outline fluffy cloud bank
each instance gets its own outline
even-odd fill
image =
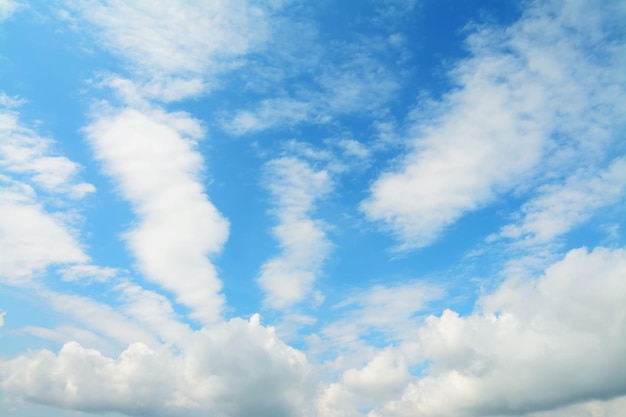
[[[418,333],[424,356],[432,362],[427,376],[417,379],[406,387],[401,399],[389,403],[375,416],[458,416],[517,415],[556,408],[590,400],[603,400],[626,394],[626,375],[619,365],[626,353],[626,251],[598,248],[591,252],[583,248],[570,251],[565,258],[548,268],[541,278],[528,282],[512,280],[506,282],[494,293],[480,300],[478,311],[467,317],[461,317],[455,312],[447,310],[440,317],[430,316]]]
[[[116,358],[105,357],[98,351],[84,348],[74,342],[66,343],[57,355],[44,349],[2,364],[2,389],[9,395],[16,395],[29,401],[90,412],[119,412],[130,415],[180,416],[201,416],[210,411],[213,416],[274,416],[313,415],[310,400],[313,394],[309,378],[309,367],[303,354],[286,345],[276,337],[272,328],[261,326],[256,315],[249,321],[235,319],[217,326],[194,333],[180,353],[176,354],[166,348],[154,350],[141,343],[133,343]]]
[[[12,396],[30,401],[92,412],[118,411],[130,415],[201,415],[209,410],[218,416],[360,415],[359,405],[368,404],[371,417],[414,416],[446,416],[525,415],[587,403],[589,409],[610,410],[618,397],[626,395],[626,376],[619,366],[626,352],[626,250],[601,248],[590,251],[584,248],[570,251],[562,260],[549,267],[542,276],[530,281],[509,280],[493,293],[480,299],[475,312],[466,317],[448,309],[439,316],[429,316],[423,325],[414,327],[413,356],[402,346],[378,351],[362,366],[346,368],[336,381],[327,386],[315,384],[324,368],[308,362],[304,353],[288,346],[277,337],[272,328],[260,325],[256,315],[248,321],[237,319],[194,332],[174,351],[166,347],[150,348],[140,343],[131,344],[118,358],[110,358],[72,342],[65,345],[57,355],[47,350],[34,352],[1,363],[2,389]],[[420,375],[410,375],[410,367],[424,361],[430,364]]]

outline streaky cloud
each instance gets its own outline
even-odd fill
[[[362,202],[362,209],[368,218],[381,223],[398,238],[400,250],[421,248],[429,245],[465,214],[485,206],[499,196],[529,181],[541,170],[563,171],[584,160],[595,164],[617,139],[615,130],[626,109],[623,79],[624,65],[618,56],[624,52],[623,45],[610,41],[610,21],[613,17],[595,10],[592,17],[579,15],[578,5],[568,4],[532,5],[519,21],[506,29],[480,28],[468,38],[470,57],[457,64],[450,74],[457,87],[443,97],[442,101],[416,108],[412,125],[413,139],[409,144],[409,150],[397,166],[380,175],[370,188],[370,196]],[[605,42],[606,47],[595,55],[588,54],[590,42]]]
[[[204,323],[219,319],[224,303],[224,297],[220,294],[221,282],[208,256],[218,254],[228,236],[229,224],[208,199],[201,182],[202,158],[195,148],[195,143],[204,133],[198,121],[183,113],[165,113],[157,109],[149,112],[129,108],[108,110],[98,116],[85,130],[98,160],[102,161],[105,172],[113,178],[121,194],[131,205],[139,220],[138,226],[125,234],[125,238],[145,278],[174,293],[178,302],[191,308],[191,317]]]
[[[269,179],[267,186],[276,202],[273,210],[280,223],[272,229],[279,242],[281,253],[263,264],[258,282],[266,293],[265,303],[274,308],[285,308],[305,299],[310,293],[331,245],[323,229],[322,223],[310,217],[316,202],[333,189],[328,171],[322,170],[316,171],[304,161],[291,157],[284,157],[270,161],[267,167]]]

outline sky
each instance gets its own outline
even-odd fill
[[[273,417],[626,417],[626,39],[626,2],[617,0],[469,1],[442,0],[318,1],[70,0],[46,1],[0,0],[0,415],[20,417],[150,416]]]

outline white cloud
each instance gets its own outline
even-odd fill
[[[65,408],[94,412],[118,412],[130,415],[166,415],[195,416],[206,415],[208,411],[217,416],[272,416],[313,415],[311,399],[315,393],[309,379],[309,367],[303,354],[282,343],[276,336],[272,328],[260,326],[258,319],[247,322],[240,319],[234,320],[194,333],[182,351],[177,354],[164,348],[152,349],[141,343],[132,344],[116,358],[109,358],[94,350],[86,349],[74,342],[66,343],[57,355],[45,350],[33,352],[0,364],[3,391],[12,397]]]
[[[424,356],[432,362],[425,377],[418,378],[408,386],[400,399],[390,402],[376,412],[374,416],[466,416],[522,414],[558,408],[585,401],[609,399],[626,394],[626,376],[620,366],[626,350],[626,250],[598,248],[591,252],[584,249],[572,250],[560,261],[549,267],[539,279],[532,281],[508,280],[494,293],[481,299],[477,311],[466,318],[448,310],[438,317],[430,316],[418,333]]]
[[[373,358],[363,367],[349,369],[342,374],[338,381],[323,387],[317,401],[318,415],[326,417],[363,416],[362,410],[371,409],[380,402],[395,398],[401,394],[406,385],[411,379],[405,358],[402,352],[392,347],[387,347],[375,353]]]
[[[4,322],[4,317],[6,314],[6,312],[1,310],[0,311],[0,327],[4,326],[5,320]]]
[[[158,347],[158,337],[145,324],[132,319],[121,311],[115,306],[99,302],[89,297],[71,294],[65,294],[50,290],[39,290],[38,295],[68,322],[76,323],[76,327],[89,331],[105,340],[112,341],[118,346],[124,346],[134,342],[140,342],[151,347]]]
[[[369,355],[371,351],[367,345],[372,340],[379,344],[395,343],[409,341],[416,337],[415,329],[420,323],[419,313],[425,311],[428,302],[441,297],[443,293],[441,288],[418,281],[393,285],[376,285],[346,299],[335,307],[341,313],[338,320],[331,323],[322,329],[321,334],[328,343],[331,350],[345,350],[350,351],[350,357],[357,362],[347,362],[352,366],[356,366],[362,359],[357,353]]]
[[[340,381],[342,385],[352,392],[362,396],[380,401],[392,398],[401,393],[411,378],[404,357],[399,355],[390,348],[386,348],[379,353],[365,366],[359,369],[350,369],[343,374]]]
[[[366,161],[371,157],[371,151],[366,146],[359,142],[355,140],[351,139],[341,139],[335,144],[339,147],[342,148],[345,155],[349,157],[355,158],[361,161],[361,162]]]
[[[13,108],[16,108],[22,105],[26,102],[25,100],[17,97],[7,95],[6,93],[2,92],[0,92],[0,104],[4,109],[4,111],[9,110]]]
[[[85,347],[98,349],[107,354],[117,354],[130,343],[139,342],[155,349],[162,344],[169,346],[182,346],[192,333],[191,329],[174,310],[170,301],[164,296],[126,280],[117,279],[113,282],[107,281],[106,293],[101,296],[101,301],[85,296],[70,294],[33,286],[23,296],[33,302],[52,309],[48,315],[52,323],[51,327],[27,326],[22,330],[27,333],[62,344],[70,340],[76,341]]]
[[[84,328],[80,326],[63,324],[52,328],[37,326],[26,326],[20,330],[21,333],[31,335],[35,337],[53,342],[61,346],[69,340],[75,341],[83,346],[87,346],[91,348],[100,350],[101,352],[116,353],[120,351],[120,347],[118,343],[102,336],[93,331]]]
[[[88,262],[89,258],[84,252],[73,231],[67,223],[67,213],[57,210],[52,212],[42,203],[42,196],[63,200],[66,197],[78,199],[95,190],[92,184],[78,182],[79,165],[63,156],[56,155],[52,149],[55,143],[52,139],[42,138],[36,132],[22,124],[16,112],[4,107],[0,112],[0,167],[2,171],[0,178],[0,251],[3,255],[0,259],[0,275],[5,283],[22,284],[30,281],[33,276],[44,271],[49,265]],[[20,100],[1,95],[2,104],[8,107],[16,107],[21,104]]]
[[[560,172],[584,161],[595,163],[594,158],[601,157],[615,136],[611,129],[623,116],[626,105],[622,77],[624,69],[619,57],[625,48],[604,38],[605,22],[616,17],[588,4],[582,6],[578,3],[555,6],[548,4],[532,7],[521,20],[505,30],[483,28],[468,38],[468,43],[472,56],[460,62],[451,73],[458,87],[429,109],[417,109],[410,152],[400,161],[399,167],[380,176],[371,187],[371,195],[361,206],[371,220],[382,221],[400,240],[402,249],[426,247],[466,212],[482,207],[495,197],[532,178],[532,169],[540,168],[540,172]],[[597,45],[604,45],[600,53]]]
[[[283,126],[292,126],[309,119],[317,117],[315,103],[307,102],[308,101],[289,98],[275,98],[262,100],[253,110],[245,110],[237,112],[231,119],[224,122],[224,127],[230,132],[234,134],[239,135],[261,131],[278,125]]]
[[[385,113],[385,104],[390,101],[399,90],[399,82],[381,58],[388,52],[387,45],[378,39],[369,39],[355,42],[351,44],[334,44],[322,53],[312,51],[320,48],[312,39],[303,39],[299,33],[295,39],[298,44],[295,49],[303,50],[301,43],[308,43],[308,51],[321,62],[330,62],[322,66],[317,62],[310,62],[310,55],[296,63],[288,61],[294,57],[276,56],[278,62],[308,76],[313,71],[314,83],[310,86],[297,88],[295,92],[283,91],[277,92],[275,97],[264,99],[244,110],[239,110],[225,117],[222,124],[225,130],[236,135],[243,135],[274,128],[292,127],[301,123],[328,124],[339,116],[350,114],[370,114]],[[279,72],[284,71],[283,67],[274,69]],[[279,43],[277,47],[286,47]],[[299,52],[291,51],[295,56]],[[273,62],[267,65],[277,65]]]
[[[95,350],[88,350],[71,341],[58,354],[38,350],[0,363],[1,387],[10,400],[23,400],[91,412],[119,412],[130,415],[201,415],[209,410],[220,416],[279,415],[359,416],[365,410],[375,408],[367,415],[384,417],[421,415],[436,416],[524,415],[532,417],[586,416],[619,413],[626,390],[626,378],[618,365],[626,350],[626,287],[622,284],[626,271],[626,250],[598,248],[589,253],[586,249],[573,250],[534,281],[508,280],[497,291],[480,299],[475,312],[465,318],[449,310],[438,317],[431,315],[421,327],[415,322],[411,330],[418,343],[418,357],[402,346],[371,350],[369,359],[357,366],[346,360],[338,381],[316,387],[312,379],[320,376],[301,353],[284,344],[269,327],[260,326],[257,314],[247,322],[238,318],[191,333],[188,329],[174,351],[153,342],[132,344],[116,358],[107,357]],[[392,288],[377,287],[347,302],[347,306],[357,302],[363,305],[364,324],[380,328],[393,327],[393,321],[413,316],[419,307],[410,306],[411,299],[419,306],[428,298],[428,291],[416,284],[413,291],[407,286]],[[88,300],[58,298],[58,305],[80,311],[86,320],[96,321],[111,314],[95,310]],[[109,337],[138,339],[138,333],[130,328],[113,330],[123,323],[111,318]],[[417,359],[431,361],[423,376],[410,376],[409,369]],[[140,288],[132,286],[124,288],[137,300],[147,300]],[[140,302],[135,310],[148,317],[155,313]],[[376,318],[392,309],[397,303],[399,312]],[[158,316],[170,309],[157,306]],[[80,334],[74,329],[66,329],[67,334]],[[43,329],[32,329],[33,333],[42,333]],[[94,335],[82,334],[86,341]]]
[[[5,283],[16,284],[29,282],[33,276],[44,271],[50,264],[59,264],[87,262],[89,259],[66,225],[49,213],[36,201],[33,190],[25,184],[5,183],[6,178],[0,177],[2,188],[0,188],[0,248],[0,276]]]
[[[86,130],[97,159],[103,162],[105,172],[112,177],[124,198],[130,202],[139,219],[138,226],[124,235],[144,277],[175,293],[176,301],[192,308],[191,317],[206,323],[218,319],[225,301],[220,293],[221,284],[214,266],[207,257],[220,251],[228,235],[228,223],[206,197],[201,181],[202,157],[195,149],[195,141],[203,135],[203,130],[196,120],[183,113],[164,113],[160,111],[141,112],[133,109],[103,111]]]
[[[107,281],[117,276],[119,272],[116,268],[104,267],[88,264],[76,264],[63,268],[58,271],[65,281],[76,281],[85,279],[92,281],[98,281],[102,282]]]
[[[587,220],[595,210],[614,204],[622,198],[626,189],[624,182],[626,175],[626,159],[615,159],[607,169],[599,172],[578,172],[568,178],[561,184],[549,184],[539,188],[538,195],[523,205],[521,210],[522,216],[520,221],[506,226],[500,231],[500,236],[522,240],[523,244],[540,243],[547,242],[567,232],[577,225]]]
[[[330,179],[326,171],[315,171],[306,163],[295,158],[283,157],[270,162],[267,169],[271,178],[268,187],[276,203],[274,211],[280,223],[272,229],[281,246],[281,254],[265,263],[262,267],[258,282],[266,293],[265,303],[274,308],[283,308],[303,300],[311,291],[313,284],[330,249],[330,245],[320,222],[310,218],[310,213],[314,208],[315,202],[331,190]]]
[[[130,2],[69,1],[68,6],[88,22],[94,25],[95,35],[103,45],[127,61],[138,78],[141,92],[144,96],[167,101],[180,99],[201,93],[210,84],[214,83],[213,78],[222,71],[240,65],[237,58],[267,40],[268,34],[266,11],[260,7],[241,2],[220,1],[200,2],[185,0],[170,0],[157,3],[143,0]]]
[[[17,113],[3,108],[0,114],[0,135],[2,139],[0,143],[0,167],[7,173],[15,175],[26,175],[30,183],[49,193],[63,193],[73,198],[81,198],[85,195],[96,190],[93,185],[85,183],[76,183],[76,178],[80,168],[78,164],[63,156],[54,155],[52,148],[54,144],[53,140],[41,137],[34,131],[20,124]]]
[[[130,282],[122,282],[114,288],[121,293],[119,298],[122,303],[117,310],[122,313],[131,320],[142,328],[150,332],[164,342],[174,344],[178,346],[183,346],[186,339],[190,336],[191,330],[189,326],[181,321],[179,316],[175,312],[168,298],[154,291],[147,290],[137,285]]]
[[[12,0],[0,0],[0,22],[1,22],[7,19],[18,9],[20,5],[16,2]]]

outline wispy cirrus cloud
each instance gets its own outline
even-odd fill
[[[263,7],[240,2],[217,1],[200,3],[193,1],[166,1],[156,5],[151,1],[115,2],[88,1],[84,2],[67,1],[68,10],[80,16],[82,22],[89,23],[80,28],[89,32],[106,48],[121,57],[132,73],[135,85],[144,97],[164,101],[173,101],[199,94],[216,84],[215,77],[223,71],[241,65],[239,57],[265,41],[270,36],[266,20],[267,11]]]
[[[67,222],[64,208],[54,205],[54,201],[77,200],[96,190],[92,184],[80,181],[78,164],[58,154],[53,150],[55,143],[52,139],[43,137],[20,121],[18,112],[12,108],[20,104],[19,100],[11,98],[3,94],[0,98],[3,106],[0,110],[0,166],[3,170],[0,179],[0,250],[4,254],[0,259],[0,275],[6,284],[25,284],[52,265],[75,264],[88,264],[90,259],[84,250],[73,229]]]
[[[382,57],[395,49],[387,39],[367,39],[345,44],[341,43],[334,44],[325,51],[315,51],[317,59],[330,64],[318,65],[311,69],[313,63],[306,59],[296,63],[289,62],[291,71],[302,76],[313,72],[313,82],[290,91],[281,90],[280,85],[272,91],[273,97],[265,98],[246,108],[235,111],[223,117],[222,126],[228,132],[235,135],[243,135],[271,129],[282,129],[304,124],[328,124],[345,115],[367,115],[381,116],[386,113],[385,105],[394,98],[400,89],[400,80]],[[298,38],[297,42],[311,43],[311,50],[316,50],[315,35],[310,35],[302,39]],[[259,64],[271,67],[274,62]],[[289,60],[280,55],[277,60]],[[285,71],[278,67],[277,72]]]
[[[546,243],[566,233],[579,224],[587,220],[598,209],[613,205],[622,199],[626,190],[624,179],[626,175],[626,161],[620,158],[615,160],[604,170],[597,172],[582,170],[567,178],[563,183],[546,185],[539,188],[537,195],[522,206],[520,221],[504,226],[498,236],[516,240],[523,245],[528,245]]]
[[[341,313],[340,319],[323,328],[321,334],[330,341],[331,345],[358,350],[369,340],[375,340],[377,344],[387,344],[401,342],[412,338],[410,329],[415,328],[419,323],[418,315],[424,312],[429,302],[442,297],[444,293],[443,288],[417,280],[416,281],[392,285],[375,285],[344,300],[334,307]]]
[[[382,222],[399,240],[401,249],[419,248],[429,245],[464,214],[485,206],[496,197],[531,179],[533,169],[544,163],[543,170],[566,171],[582,159],[594,164],[616,140],[615,123],[622,119],[626,105],[623,93],[623,63],[618,57],[624,46],[610,41],[612,15],[594,10],[594,18],[581,18],[578,4],[550,4],[532,6],[518,22],[505,30],[482,28],[469,37],[468,45],[471,57],[460,62],[450,74],[458,87],[444,96],[442,102],[416,109],[410,151],[401,158],[399,166],[382,174],[372,185],[370,197],[363,201],[362,208],[369,219]],[[595,42],[604,37],[610,46],[596,56],[588,53],[590,41]]]

